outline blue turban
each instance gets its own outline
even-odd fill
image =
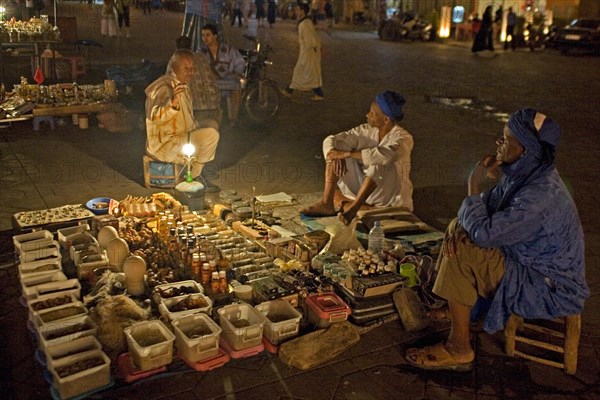
[[[395,121],[401,121],[404,115],[402,109],[406,101],[403,96],[396,92],[387,90],[377,95],[375,99],[377,104],[381,109],[384,115]]]
[[[518,111],[512,114],[508,122],[508,127],[511,132],[525,148],[529,152],[537,159],[545,164],[552,164],[555,159],[557,147],[560,135],[560,129],[557,123],[548,117],[545,118],[539,130],[535,128],[535,117],[537,113],[536,109],[527,108]]]

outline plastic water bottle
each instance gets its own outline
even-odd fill
[[[368,250],[371,250],[373,253],[378,254],[382,251],[383,243],[385,236],[384,231],[380,224],[380,221],[375,221],[373,227],[370,231],[368,237]]]

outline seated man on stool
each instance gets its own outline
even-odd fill
[[[413,187],[409,176],[411,152],[414,144],[412,136],[397,124],[404,118],[402,108],[406,101],[398,92],[386,91],[376,96],[367,115],[367,124],[360,125],[348,131],[328,136],[323,143],[323,152],[326,159],[325,182],[324,192],[320,201],[301,210],[305,216],[334,216],[337,212],[334,205],[334,195],[338,186],[344,196],[351,200],[350,204],[339,212],[339,218],[347,224],[352,222],[362,205],[405,207],[408,211],[413,211],[412,193]]]
[[[583,232],[575,205],[556,168],[555,156],[560,130],[554,121],[532,109],[524,109],[514,113],[504,128],[503,135],[497,141],[496,156],[488,155],[477,164],[469,177],[467,198],[463,202],[456,219],[448,227],[437,266],[438,274],[433,291],[448,301],[452,325],[447,341],[431,346],[409,349],[406,353],[407,363],[423,369],[470,370],[475,355],[470,343],[470,321],[472,307],[488,299],[490,305],[483,328],[490,333],[502,330],[511,314],[530,319],[552,319],[581,313],[589,291],[586,283]],[[488,178],[501,180],[491,190],[483,191],[482,187]]]
[[[145,106],[146,116],[146,129],[147,135],[146,150],[147,154],[160,161],[184,164],[182,148],[185,143],[192,143],[196,149],[195,160],[192,164],[192,176],[197,180],[205,185],[207,192],[215,192],[220,190],[217,186],[205,181],[201,176],[203,166],[214,159],[219,139],[219,132],[212,127],[198,128],[193,114],[191,94],[188,85],[194,77],[194,56],[192,51],[180,49],[175,51],[168,64],[166,73],[148,86],[145,91],[147,97]]]

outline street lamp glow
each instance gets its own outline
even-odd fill
[[[451,7],[445,6],[441,8],[441,16],[439,33],[439,37],[442,38],[447,38],[450,36],[451,18]]]

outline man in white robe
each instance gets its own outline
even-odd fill
[[[329,216],[336,215],[337,211],[334,206],[334,194],[338,187],[344,196],[351,200],[350,205],[340,210],[338,216],[346,223],[351,222],[362,205],[366,204],[381,207],[394,206],[413,211],[412,191],[413,187],[410,177],[411,154],[414,144],[412,136],[397,124],[403,117],[402,108],[405,102],[404,98],[396,92],[386,91],[377,96],[371,105],[367,118],[367,122],[348,131],[328,136],[323,143],[323,152],[326,159],[325,186],[323,195],[320,201],[299,211],[307,216]]]
[[[288,87],[281,91],[284,96],[290,97],[295,89],[302,91],[312,90],[314,94],[311,100],[318,101],[324,100],[324,94],[322,88],[321,61],[321,42],[312,21],[308,16],[309,10],[308,4],[304,3],[299,3],[296,7],[296,14],[299,21],[298,25],[299,45],[299,56],[293,72],[292,80]]]
[[[191,143],[195,146],[196,151],[192,165],[192,176],[207,186],[207,191],[218,191],[218,187],[205,181],[201,176],[203,166],[214,159],[219,139],[219,134],[217,130],[211,127],[198,129],[193,115],[192,98],[188,85],[194,77],[194,56],[191,51],[181,49],[174,52],[169,62],[166,73],[148,86],[145,91],[147,97],[145,106],[146,116],[146,130],[147,136],[146,153],[159,161],[170,162],[181,164],[185,163],[181,150],[184,144]]]

